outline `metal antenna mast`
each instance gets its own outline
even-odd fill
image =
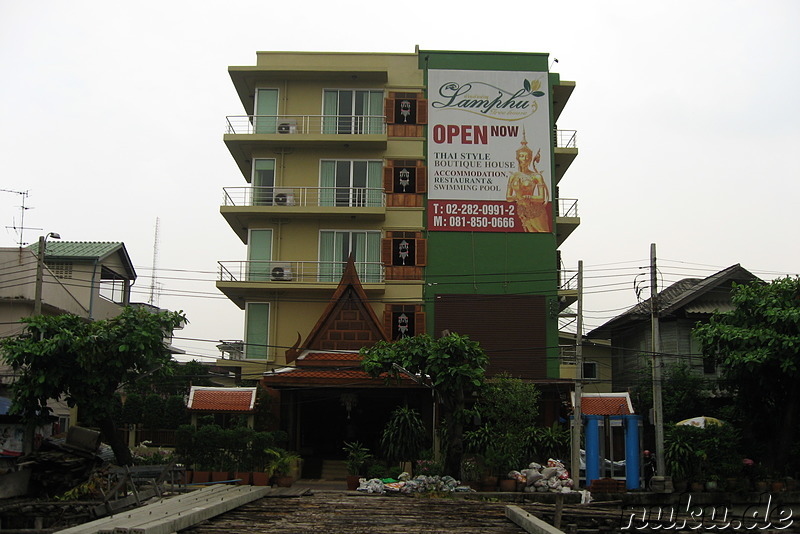
[[[154,236],[153,255],[151,275],[150,295],[148,303],[154,306],[158,306],[157,281],[157,263],[159,243],[159,226],[160,220],[157,216],[156,220]]]
[[[30,208],[25,205],[25,201],[29,194],[29,191],[20,191],[5,189],[0,189],[0,191],[22,195],[22,203],[20,207],[21,213],[19,226],[14,225],[10,226],[6,226],[6,228],[15,230],[18,234],[18,246],[21,248],[29,243],[24,241],[23,234],[24,230],[28,229],[33,230],[42,230],[42,228],[26,228],[24,224],[24,216],[26,211]]]

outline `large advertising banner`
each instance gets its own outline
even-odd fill
[[[447,70],[428,70],[428,229],[435,231],[534,232],[552,232],[551,140],[547,72]]]

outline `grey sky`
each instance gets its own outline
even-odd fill
[[[413,52],[417,43],[422,49],[548,52],[560,61],[552,69],[578,85],[557,126],[576,130],[580,154],[560,184],[561,197],[578,198],[582,224],[561,249],[567,269],[582,259],[586,270],[586,327],[591,329],[635,302],[633,279],[647,263],[650,243],[657,243],[662,282],[670,283],[684,276],[705,276],[737,262],[764,278],[800,271],[797,238],[800,185],[794,150],[800,145],[800,106],[796,95],[800,80],[800,3],[792,1],[540,2],[471,5],[448,2],[406,2],[388,8],[362,2],[142,1],[0,1],[0,188],[29,192],[25,222],[27,243],[45,232],[59,232],[65,240],[124,241],[139,274],[137,301],[149,297],[155,221],[160,218],[159,272],[161,307],[185,310],[191,323],[180,336],[208,340],[241,338],[243,313],[215,290],[216,261],[245,259],[245,249],[219,215],[223,187],[245,184],[222,142],[225,116],[244,113],[226,71],[228,65],[254,65],[256,50]],[[19,224],[20,195],[0,192],[0,246],[15,246],[19,236],[5,227]],[[215,356],[214,342],[178,341],[191,354]]]

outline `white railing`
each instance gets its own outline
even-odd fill
[[[219,282],[271,282],[288,283],[293,282],[330,284],[339,282],[346,266],[346,262],[304,261],[219,261]],[[384,265],[379,262],[355,262],[357,273],[362,283],[384,283]]]
[[[557,216],[562,217],[578,217],[578,199],[560,198],[559,197],[557,205]]]
[[[249,115],[245,116],[226,116],[227,123],[226,134],[282,134],[286,135],[301,134],[327,134],[336,135],[345,134],[368,135],[381,135],[386,133],[385,119],[383,115]]]
[[[559,280],[558,287],[558,291],[577,291],[578,287],[578,270],[567,270],[563,269],[558,271]]]
[[[555,139],[556,147],[561,148],[577,148],[576,138],[577,132],[576,130],[555,130]]]
[[[348,188],[326,187],[225,187],[223,191],[223,206],[278,206],[321,207],[385,207],[385,194],[382,188]]]

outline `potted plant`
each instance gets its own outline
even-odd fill
[[[362,476],[367,462],[372,456],[367,448],[362,445],[359,441],[352,442],[344,442],[343,450],[346,454],[345,461],[348,473],[347,480],[347,486],[348,490],[355,490],[358,486],[359,478]]]
[[[276,447],[265,449],[267,460],[266,468],[272,479],[274,479],[276,485],[280,487],[289,487],[292,485],[294,478],[291,474],[300,458],[299,454]]]
[[[393,412],[382,433],[381,444],[385,457],[390,461],[395,461],[405,464],[418,457],[428,441],[428,435],[423,422],[417,411],[406,406],[399,406]],[[411,470],[406,467],[406,471]]]

